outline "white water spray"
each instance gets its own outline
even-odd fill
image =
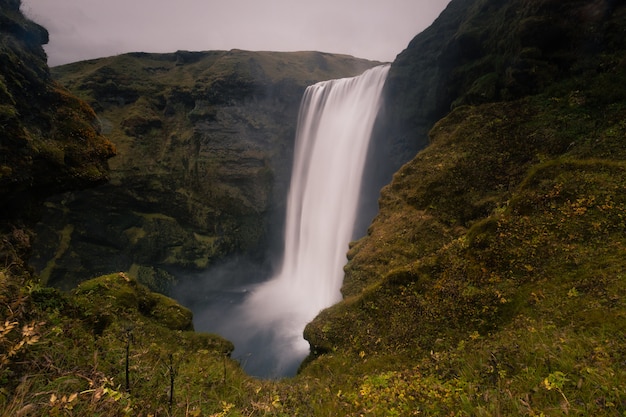
[[[321,82],[307,88],[301,103],[290,191],[288,196],[284,255],[282,266],[275,277],[257,287],[243,303],[236,315],[244,326],[233,339],[240,355],[247,355],[239,347],[238,339],[254,340],[243,345],[260,344],[255,349],[272,350],[275,361],[268,376],[278,376],[290,372],[285,368],[293,368],[308,354],[309,346],[302,336],[303,329],[321,310],[339,301],[347,250],[354,229],[365,161],[372,130],[380,105],[381,92],[390,66],[386,65],[371,69],[357,77]]]

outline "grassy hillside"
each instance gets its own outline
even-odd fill
[[[305,331],[316,356],[305,373],[319,368],[360,375],[358,392],[345,397],[353,412],[368,415],[385,415],[391,407],[401,416],[419,412],[430,415],[621,415],[626,408],[623,392],[626,386],[624,329],[626,280],[624,273],[625,148],[626,74],[624,41],[616,41],[614,33],[624,33],[624,7],[607,3],[590,6],[581,2],[476,2],[460,16],[442,16],[442,22],[461,21],[449,45],[472,36],[477,60],[446,60],[447,47],[440,56],[444,81],[457,80],[453,110],[430,129],[430,145],[395,174],[392,183],[382,191],[379,214],[370,227],[368,235],[351,246],[343,291],[346,300],[322,313]],[[523,44],[530,38],[495,36],[504,32],[529,35],[529,24],[536,32],[532,42],[543,42],[541,47]],[[552,31],[557,22],[559,42],[549,42],[538,35]],[[436,24],[412,43],[418,46],[440,28]],[[520,65],[519,57],[533,53],[533,66]],[[479,84],[493,95],[474,95]],[[404,52],[404,56],[418,55],[420,49]],[[463,2],[452,3],[448,11],[455,10]]]
[[[624,102],[599,107],[571,103],[566,96],[549,95],[492,105],[459,108],[432,129],[432,145],[399,171],[381,198],[381,211],[366,237],[352,245],[344,289],[346,300],[322,313],[304,332],[319,356],[310,366],[363,373],[361,384],[372,392],[353,396],[352,405],[363,411],[372,406],[380,416],[388,406],[456,415],[555,415],[561,411],[576,415],[619,415],[624,411],[626,324],[624,243],[626,168],[623,162]],[[577,89],[580,98],[591,92]],[[559,122],[570,124],[567,130]]]

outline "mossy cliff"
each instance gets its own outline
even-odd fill
[[[275,382],[250,379],[226,356],[232,346],[216,337],[187,331],[188,312],[168,299],[150,293],[129,274],[117,273],[84,283],[68,294],[22,281],[10,271],[0,273],[2,286],[0,346],[0,409],[3,415],[30,416],[68,415],[281,416],[424,416],[622,416],[626,411],[626,256],[626,87],[626,4],[617,1],[531,0],[455,0],[429,29],[416,37],[393,65],[386,98],[388,131],[388,144],[400,137],[417,148],[426,141],[427,146],[399,170],[381,194],[379,213],[364,237],[351,245],[343,290],[346,299],[321,313],[304,331],[314,351],[297,377]],[[129,380],[127,392],[125,365],[128,357]]]
[[[48,42],[48,33],[44,28],[24,18],[20,11],[20,1],[2,0],[0,4],[0,123],[0,228],[4,236],[0,250],[3,259],[21,259],[29,249],[30,230],[25,225],[36,217],[42,201],[50,195],[72,189],[82,188],[104,182],[107,178],[107,159],[114,155],[114,146],[102,136],[94,112],[87,104],[73,96],[54,81],[50,75],[42,45]]]
[[[270,230],[280,230],[289,177],[299,102],[306,86],[321,80],[357,75],[377,63],[345,56],[311,52],[283,53],[234,51],[195,52],[180,51],[168,54],[135,53],[67,65],[52,69],[55,78],[94,107],[104,131],[117,147],[117,156],[110,160],[111,181],[100,188],[67,194],[49,200],[38,234],[33,264],[49,284],[68,289],[91,276],[120,270],[129,271],[154,289],[166,292],[173,280],[168,269],[204,269],[231,255],[263,256],[274,240]]]

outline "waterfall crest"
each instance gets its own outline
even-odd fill
[[[271,377],[293,374],[301,361],[308,353],[309,347],[302,335],[305,326],[323,309],[339,301],[347,249],[352,236],[357,210],[365,161],[372,130],[380,106],[381,92],[390,66],[386,65],[373,68],[357,77],[320,82],[307,88],[301,102],[290,191],[288,195],[284,254],[281,267],[273,278],[254,289],[235,312],[238,322],[237,334],[224,334],[236,345],[235,356],[244,357],[243,366],[253,375]]]

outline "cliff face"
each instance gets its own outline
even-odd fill
[[[455,107],[514,99],[544,91],[557,81],[592,71],[604,71],[616,65],[615,61],[603,64],[606,68],[598,68],[597,56],[608,50],[622,49],[621,26],[614,20],[609,19],[619,8],[620,1],[569,2],[546,1],[513,2],[495,1],[456,0],[450,3],[446,9],[432,25],[413,39],[392,65],[385,91],[386,111],[377,128],[376,142],[392,162],[390,175],[429,143],[428,133],[435,123]]]
[[[0,110],[0,216],[3,235],[1,252],[3,257],[22,259],[29,249],[30,233],[27,224],[37,217],[40,205],[47,196],[72,189],[83,188],[104,182],[107,178],[107,159],[114,155],[114,146],[102,136],[93,110],[52,80],[46,62],[46,56],[42,47],[49,39],[45,29],[24,18],[19,9],[21,2],[4,0],[0,4]]]
[[[85,278],[118,270],[129,271],[154,289],[166,292],[173,279],[168,271],[173,268],[202,269],[231,255],[262,256],[277,240],[268,231],[280,231],[291,166],[291,158],[300,99],[306,86],[321,80],[357,75],[377,63],[344,56],[312,52],[288,53],[235,51],[179,52],[168,54],[137,53],[67,65],[52,70],[55,78],[94,107],[105,133],[117,145],[118,155],[110,161],[111,182],[96,189],[72,193],[49,200],[39,229],[33,264],[49,284],[69,289]]]

